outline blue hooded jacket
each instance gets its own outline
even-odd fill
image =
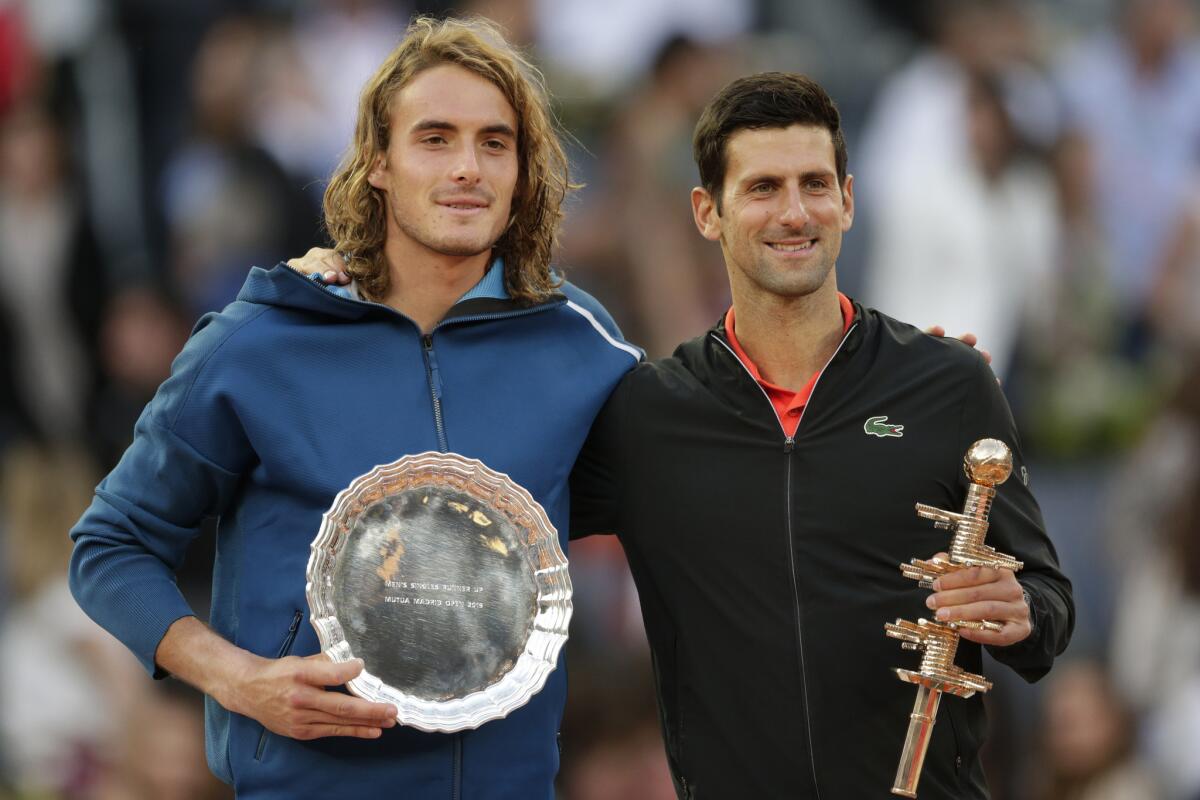
[[[506,295],[499,261],[428,335],[390,307],[344,298],[283,266],[252,270],[237,300],[220,313],[204,316],[136,426],[135,439],[116,468],[98,486],[93,503],[70,534],[75,541],[70,574],[72,592],[89,615],[125,643],[155,675],[154,651],[171,623],[193,613],[172,580],[205,516],[219,516],[210,625],[230,642],[262,656],[307,655],[320,651],[305,599],[305,571],[311,543],[334,496],[360,474],[407,454],[440,449],[479,459],[524,486],[546,510],[566,550],[569,473],[596,414],[618,380],[641,358],[594,299],[567,283],[551,300],[532,307],[516,305]],[[211,769],[246,798],[358,797],[551,799],[558,760],[556,736],[565,698],[565,670],[557,669],[527,705],[473,731],[436,735],[397,725],[375,740],[327,738],[303,742],[267,733],[260,724],[206,699],[207,754]]]

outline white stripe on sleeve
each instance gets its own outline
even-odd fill
[[[568,299],[566,305],[589,321],[593,327],[610,345],[631,355],[636,361],[640,361],[643,355],[640,349],[627,343],[618,340],[612,336],[590,311]]]

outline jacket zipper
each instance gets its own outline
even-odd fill
[[[448,451],[448,445],[445,431],[441,401],[442,393],[442,384],[435,352],[433,348],[432,334],[423,334],[422,339],[423,352],[425,359],[426,372],[432,401],[435,427],[439,451],[444,453]]]
[[[724,347],[742,368],[766,400],[784,435],[785,473],[785,504],[786,534],[789,557],[789,564],[797,631],[797,640],[802,694],[805,708],[805,725],[813,787],[817,800],[820,796],[815,759],[805,663],[803,629],[801,622],[801,602],[792,531],[792,454],[795,443],[795,435],[788,435],[769,397],[758,381],[729,345],[714,334],[709,334]],[[819,372],[810,393],[810,400],[826,370],[844,345],[858,323],[854,323],[846,332],[836,348]],[[796,427],[797,433],[811,402],[805,404]]]
[[[276,655],[277,659],[283,658],[289,654],[298,632],[303,615],[302,610],[296,610],[287,634]],[[254,760],[261,761],[267,741],[268,730],[263,726],[257,745]]]
[[[462,794],[463,736],[461,732],[454,735],[452,784],[451,787],[451,796],[452,800],[461,800]]]
[[[439,452],[448,452],[448,440],[445,428],[442,406],[443,387],[432,340],[432,334],[445,325],[523,316],[556,307],[561,302],[554,302],[517,310],[487,314],[471,315],[442,320],[427,334],[421,334],[421,340],[433,409],[435,429]],[[312,280],[290,269],[297,277],[314,290],[319,291],[336,302],[348,304],[363,304],[381,308],[417,326],[411,319],[387,305],[370,301],[345,298],[327,291]]]
[[[449,451],[442,406],[443,386],[433,342],[433,334],[446,325],[497,319],[505,319],[527,315],[548,309],[548,304],[531,308],[507,312],[457,317],[439,322],[430,333],[421,335],[421,340],[434,416],[434,421],[439,451],[444,453]]]

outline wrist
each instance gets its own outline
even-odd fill
[[[220,659],[221,668],[214,673],[214,679],[211,691],[206,692],[223,707],[232,712],[241,714],[245,713],[246,705],[244,701],[247,695],[247,687],[252,681],[252,677],[266,660],[250,652],[234,647],[232,652]]]
[[[1037,615],[1035,610],[1034,599],[1027,587],[1022,586],[1023,598],[1027,608],[1028,621],[1030,628],[1030,632],[1029,636],[1032,637],[1037,633]]]

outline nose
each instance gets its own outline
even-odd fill
[[[780,216],[781,223],[789,226],[800,227],[806,224],[810,218],[806,208],[803,195],[798,186],[789,186],[783,196],[784,206]]]
[[[474,147],[465,144],[461,149],[455,162],[452,172],[452,177],[455,182],[462,185],[473,185],[479,182],[481,178],[478,157]]]

